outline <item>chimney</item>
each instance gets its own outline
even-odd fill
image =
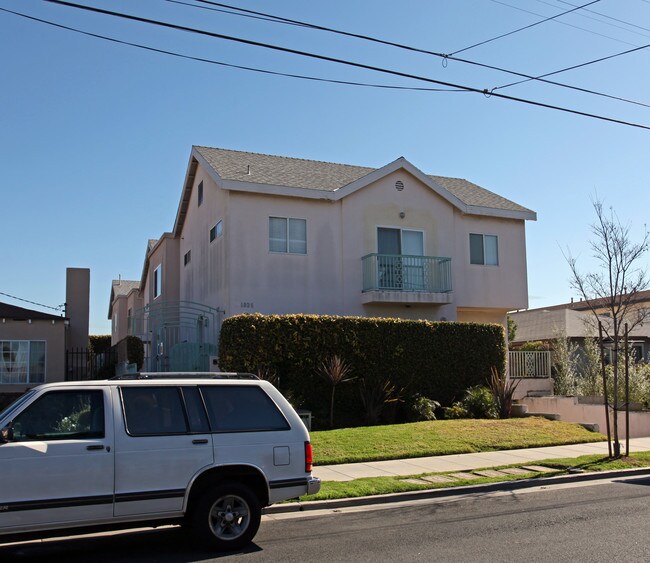
[[[67,339],[67,348],[88,348],[89,323],[90,270],[86,268],[66,268],[66,317],[70,320]]]

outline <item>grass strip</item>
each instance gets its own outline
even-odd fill
[[[591,432],[580,425],[558,421],[551,421],[537,417],[501,420],[483,420],[469,419],[432,421],[385,426],[363,427],[311,432],[311,439],[314,449],[315,465],[324,465],[397,459],[454,454],[493,451],[602,441],[606,439],[602,434]]]
[[[477,479],[465,480],[456,479],[454,482],[421,484],[404,481],[404,479],[435,475],[447,475],[454,472],[434,473],[427,473],[405,476],[363,478],[344,482],[326,481],[322,483],[321,489],[318,494],[302,496],[299,500],[303,502],[349,498],[404,492],[435,489],[510,481],[569,474],[571,470],[579,469],[588,472],[594,472],[635,468],[650,467],[650,452],[641,452],[617,459],[611,459],[598,455],[588,455],[575,458],[566,458],[535,461],[534,464],[560,470],[552,473],[531,472],[519,475],[505,475],[501,477],[481,477]],[[528,462],[519,464],[495,467],[490,469],[500,469],[518,467],[532,464]]]

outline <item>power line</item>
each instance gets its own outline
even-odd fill
[[[462,89],[415,87],[358,82],[287,73],[229,63],[221,61],[188,55],[131,42],[96,33],[89,32],[76,28],[0,7],[0,11],[10,13],[34,21],[87,36],[104,40],[149,51],[195,61],[270,75],[337,84],[384,89],[436,92],[468,92]]]
[[[627,45],[636,46],[635,44],[607,35],[579,26],[558,20],[554,20],[555,23],[559,24],[601,37],[614,41],[616,41]],[[501,0],[490,0],[491,2],[516,10],[541,17],[544,15],[508,3]]]
[[[437,80],[412,74],[336,58],[256,41],[178,25],[102,9],[73,3],[62,0],[43,0],[47,2],[134,21],[225,40],[287,53],[372,71],[426,82],[486,95],[539,107],[543,107],[582,116],[643,129],[650,130],[650,126],[635,123],[563,107],[527,99],[511,96],[496,92],[492,93],[487,90]]]
[[[586,9],[583,11],[591,13],[616,22],[621,23],[627,26],[636,28],[641,30],[650,32],[650,28],[648,28],[623,20],[614,17],[594,10]],[[619,26],[605,22],[596,18],[588,18],[620,29],[626,29]],[[576,6],[564,0],[556,0],[565,5]],[[537,1],[550,5],[542,0]],[[584,17],[590,17],[583,14],[581,15]],[[645,34],[639,34],[641,35],[648,36]],[[639,33],[633,31],[631,33]]]
[[[434,56],[441,58],[445,61],[449,59],[460,62],[521,77],[527,79],[491,89],[492,91],[533,80],[593,95],[644,107],[650,107],[650,104],[571,85],[551,80],[545,80],[544,77],[563,72],[569,69],[554,72],[539,76],[534,76],[510,70],[449,55],[381,39],[375,37],[334,29],[298,20],[286,18],[267,13],[242,8],[210,0],[196,0],[201,3],[220,7],[216,8],[192,4],[178,0],[164,0],[171,3],[243,17],[251,18],[269,22],[308,28],[369,41],[406,50]]]
[[[596,3],[601,0],[592,0],[591,2],[571,9],[566,11],[533,23],[518,29],[511,31],[481,42],[477,43],[456,51],[450,54],[451,56],[497,40],[514,34],[555,19],[562,16]]]
[[[0,292],[0,295],[6,296],[19,301],[28,303],[42,307],[58,311],[62,310],[65,306],[65,303],[55,307],[43,304],[25,299],[18,297],[2,292]]]
[[[631,49],[618,53],[583,63],[578,64],[545,74],[544,74],[537,78],[541,78],[580,68],[611,59],[634,52],[646,49],[650,47],[650,43],[642,46]],[[527,82],[532,79],[527,79],[500,86],[494,89],[501,89]],[[632,102],[634,103],[648,107],[650,107],[650,105],[639,103],[641,102]]]

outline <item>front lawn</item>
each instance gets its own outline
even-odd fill
[[[547,446],[603,441],[607,439],[602,434],[591,432],[577,424],[548,420],[536,417],[499,420],[483,420],[469,419],[432,421],[386,426],[376,426],[312,432],[311,439],[313,445],[315,465],[323,465],[397,459]]]

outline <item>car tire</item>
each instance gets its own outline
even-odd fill
[[[226,482],[207,490],[203,493],[192,514],[192,527],[199,540],[209,546],[222,551],[238,549],[250,543],[257,532],[261,521],[261,508],[260,503],[256,496],[247,486],[233,482]]]

